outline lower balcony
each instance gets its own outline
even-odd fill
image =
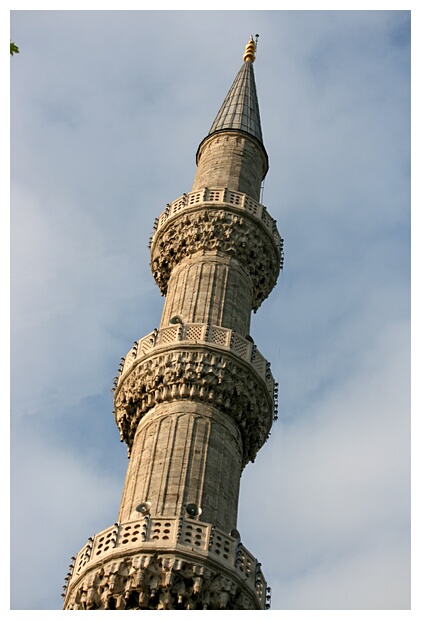
[[[241,543],[238,532],[228,535],[209,524],[190,518],[152,518],[148,514],[134,521],[115,524],[91,538],[77,555],[66,579],[64,609],[269,609],[270,592],[258,562]]]

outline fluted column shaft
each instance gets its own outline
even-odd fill
[[[227,532],[236,526],[242,455],[242,444],[238,430],[230,418],[211,405],[187,400],[179,400],[175,402],[158,404],[140,421],[135,437],[120,508],[119,521],[127,521],[137,517],[136,506],[150,499],[153,503],[153,515],[172,517],[184,514],[184,506],[192,502],[202,508],[201,519]]]
[[[168,326],[172,317],[178,316],[186,323],[204,323],[232,329],[245,338],[249,333],[253,290],[251,281],[249,276],[236,259],[224,256],[217,252],[199,252],[180,262],[173,270],[169,279],[167,293],[160,327]]]

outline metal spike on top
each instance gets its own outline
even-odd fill
[[[257,44],[259,36],[257,33],[254,40],[252,35],[250,35],[250,39],[246,47],[245,52],[243,56],[243,61],[245,62],[249,62],[253,63],[255,59],[255,54],[257,46]]]

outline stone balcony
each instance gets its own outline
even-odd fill
[[[162,227],[170,219],[184,211],[202,206],[210,205],[212,206],[225,205],[232,207],[241,212],[247,213],[263,224],[278,246],[281,257],[281,262],[283,262],[283,240],[277,229],[276,220],[270,216],[265,206],[259,203],[246,194],[238,192],[231,191],[227,188],[205,188],[196,192],[186,193],[174,201],[168,204],[164,212],[155,220],[154,229],[154,234],[159,231]],[[152,244],[153,234],[149,242]]]
[[[151,271],[162,295],[167,295],[168,282],[176,265],[193,256],[215,255],[236,260],[248,275],[252,288],[252,302],[251,307],[255,312],[268,296],[275,285],[284,260],[283,249],[283,241],[276,227],[276,222],[267,212],[264,206],[244,194],[223,189],[206,189],[183,196],[169,205],[162,215],[155,220],[154,232],[150,240],[151,262]]]
[[[227,589],[245,591],[248,599],[257,604],[257,608],[263,609],[268,608],[269,590],[258,562],[250,552],[240,542],[238,532],[233,535],[228,535],[210,524],[188,518],[154,518],[147,515],[143,517],[139,515],[139,519],[115,524],[90,538],[85,546],[78,553],[66,579],[67,584],[66,591],[63,595],[67,600],[71,591],[75,592],[77,588],[94,587],[99,581],[95,579],[94,574],[115,573],[120,575],[127,591],[131,572],[128,566],[149,566],[151,556],[159,558],[163,568],[161,581],[163,586],[168,590],[168,573],[174,570],[182,575],[188,565],[190,574],[200,576],[201,581],[212,580],[215,576],[222,575],[228,582]],[[201,587],[206,590],[207,584],[203,583]]]
[[[239,427],[243,443],[243,466],[255,459],[258,451],[268,438],[273,420],[277,418],[277,388],[269,364],[253,343],[230,329],[218,326],[196,323],[171,325],[155,331],[135,343],[132,349],[121,361],[118,375],[114,380],[114,414],[121,440],[126,442],[130,456],[135,433],[139,422],[152,408],[161,403],[187,398],[194,401],[212,404],[232,418]]]
[[[203,344],[207,343],[215,346],[219,349],[228,350],[243,360],[249,363],[258,376],[264,380],[270,396],[274,401],[275,382],[270,368],[270,364],[258,350],[251,340],[242,337],[230,329],[219,326],[197,323],[189,323],[168,326],[152,332],[135,343],[133,347],[121,361],[118,375],[114,381],[114,387],[117,388],[124,374],[139,360],[150,353],[154,349],[158,349],[176,344],[188,343]]]

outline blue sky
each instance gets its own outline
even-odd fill
[[[111,384],[121,358],[135,341],[158,326],[164,302],[151,276],[147,246],[154,220],[172,200],[191,190],[195,172],[195,152],[212,122],[242,62],[242,54],[250,34],[260,33],[255,70],[264,140],[270,164],[262,198],[285,240],[285,265],[274,291],[252,318],[251,336],[269,361],[279,386],[279,416],[270,438],[242,477],[238,528],[245,546],[259,559],[272,591],[272,609],[310,610],[327,609],[409,609],[410,598],[410,11],[12,11],[11,36],[22,51],[11,59],[11,609],[60,609],[60,592],[70,559],[90,537],[116,520],[128,458],[112,416]]]

